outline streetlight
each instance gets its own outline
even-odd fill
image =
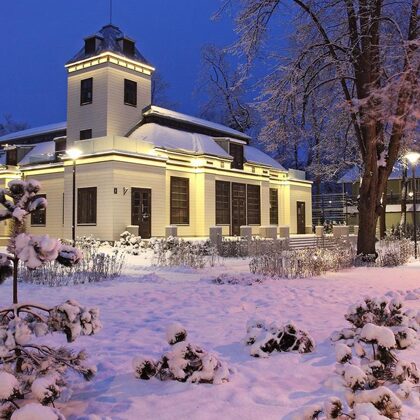
[[[414,235],[415,255],[415,259],[417,259],[417,231],[416,208],[416,178],[415,174],[416,170],[416,165],[418,161],[420,158],[420,153],[416,152],[410,152],[405,155],[405,157],[411,164],[412,172],[413,190],[412,188],[413,194],[413,219]]]
[[[73,176],[72,181],[72,189],[73,193],[72,194],[72,238],[73,246],[75,245],[76,237],[75,238],[76,220],[76,165],[76,160],[80,157],[82,153],[78,148],[72,148],[66,151],[66,155],[71,159],[73,163],[72,176]]]

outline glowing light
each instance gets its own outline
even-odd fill
[[[193,158],[191,162],[192,166],[197,167],[201,167],[205,165],[206,161],[203,159],[199,159],[195,158],[194,160]]]
[[[420,153],[416,152],[408,152],[404,157],[413,165],[417,163],[417,162],[420,158]]]
[[[73,160],[77,160],[82,154],[82,153],[79,149],[75,148],[72,148],[66,151],[66,155],[72,159]]]

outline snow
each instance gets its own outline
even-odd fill
[[[41,134],[46,134],[58,131],[66,130],[67,126],[67,122],[60,122],[33,128],[11,133],[0,137],[0,142],[5,142],[16,139],[23,138],[40,135]]]
[[[226,126],[196,117],[174,111],[153,105],[142,114],[146,116],[149,115],[155,115],[173,120],[187,122],[201,127],[208,128],[230,135],[241,138],[241,139],[250,140],[250,137],[243,133]]]
[[[35,145],[32,150],[27,153],[19,162],[20,165],[25,165],[34,163],[41,162],[51,161],[55,159],[55,141],[46,141],[48,142],[43,142]]]
[[[253,163],[267,165],[276,169],[285,171],[286,169],[279,163],[271,157],[257,148],[250,146],[244,146],[244,156],[246,161]]]
[[[64,417],[57,413],[57,411],[52,408],[40,405],[41,404],[30,403],[24,407],[14,412],[10,420],[64,420]]]
[[[68,403],[56,401],[57,408],[70,420],[93,418],[132,419],[150,419],[169,420],[177,419],[200,420],[239,419],[290,420],[311,405],[317,404],[322,408],[325,401],[334,396],[344,400],[345,389],[342,378],[336,374],[335,344],[330,341],[331,332],[350,326],[344,317],[350,304],[360,302],[366,296],[382,296],[386,293],[399,290],[401,296],[419,287],[420,262],[397,268],[356,268],[315,278],[290,280],[265,280],[252,286],[237,284],[214,284],[200,279],[225,273],[236,275],[249,272],[247,259],[227,259],[214,267],[201,270],[181,269],[160,269],[152,266],[141,256],[128,256],[128,265],[120,278],[107,282],[57,288],[20,284],[20,300],[36,302],[53,306],[72,299],[87,307],[98,306],[101,311],[102,331],[96,335],[80,338],[70,346],[76,351],[85,349],[89,356],[88,363],[98,366],[98,374],[88,383],[77,377],[68,377],[73,393]],[[173,322],[179,322],[186,328],[189,337],[202,348],[224,360],[233,372],[228,381],[219,385],[182,383],[176,381],[142,380],[135,377],[132,361],[137,355],[158,360],[168,346],[165,337],[166,327]],[[249,348],[243,341],[248,319],[267,319],[281,325],[292,319],[302,328],[309,332],[317,344],[315,351],[307,354],[274,352],[269,358],[255,358],[249,355]],[[420,407],[411,401],[404,401],[402,419],[416,419]],[[7,280],[0,288],[0,308],[10,304],[11,281]],[[420,365],[420,354],[418,345],[402,352],[403,359]],[[55,345],[66,345],[63,335],[48,335],[41,339]],[[404,301],[406,307],[416,311],[420,310],[420,299]],[[370,403],[372,395],[365,395],[357,403]]]
[[[0,400],[8,400],[12,395],[16,393],[17,390],[19,390],[19,383],[15,376],[9,373],[2,371],[0,371]]]
[[[386,327],[379,326],[369,323],[363,327],[360,335],[362,339],[364,339],[370,342],[375,342],[380,346],[386,348],[394,348],[396,345],[395,337],[393,332],[390,328]]]

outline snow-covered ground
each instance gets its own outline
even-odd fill
[[[90,382],[74,378],[73,393],[68,404],[56,403],[69,419],[89,418],[134,419],[200,419],[290,419],[306,405],[321,402],[333,395],[342,396],[337,389],[337,376],[334,372],[335,352],[329,338],[333,331],[350,325],[343,319],[348,306],[366,296],[379,296],[391,291],[400,295],[408,307],[420,309],[420,263],[397,268],[358,268],[311,279],[283,280],[270,280],[252,286],[212,284],[204,278],[223,272],[249,273],[247,260],[225,260],[221,265],[201,270],[167,270],[148,267],[141,257],[130,256],[123,276],[115,280],[92,285],[56,288],[28,285],[20,285],[20,300],[55,305],[69,298],[75,299],[84,305],[100,307],[104,328],[97,336],[81,338],[72,345],[76,348],[86,348],[92,362],[98,366],[98,375]],[[177,320],[187,328],[190,341],[219,354],[234,371],[230,382],[219,385],[195,384],[139,380],[134,378],[132,360],[135,356],[144,355],[158,359],[168,347],[165,338],[166,325]],[[310,333],[318,344],[313,354],[276,353],[265,359],[252,358],[243,342],[247,320],[254,317],[262,318],[280,323],[292,320]],[[0,287],[0,307],[10,303],[10,282]],[[404,351],[403,359],[415,361],[420,367],[420,353],[418,347]],[[406,419],[420,419],[420,406],[411,406],[403,412]],[[58,344],[64,344],[64,338],[58,337],[50,338]]]

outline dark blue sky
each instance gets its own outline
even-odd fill
[[[29,122],[31,127],[66,120],[66,73],[63,64],[72,57],[83,44],[83,38],[95,32],[109,22],[109,0],[73,0],[69,1],[55,0],[20,0],[2,2],[0,18],[0,54],[1,58],[0,75],[0,121],[4,113],[11,113],[16,120]],[[113,23],[118,26],[128,35],[136,40],[139,50],[161,73],[170,85],[169,95],[171,100],[178,103],[180,111],[194,114],[198,112],[199,98],[193,93],[199,78],[200,66],[200,49],[205,43],[228,44],[235,38],[230,21],[214,22],[210,18],[220,4],[220,0],[113,0]]]

